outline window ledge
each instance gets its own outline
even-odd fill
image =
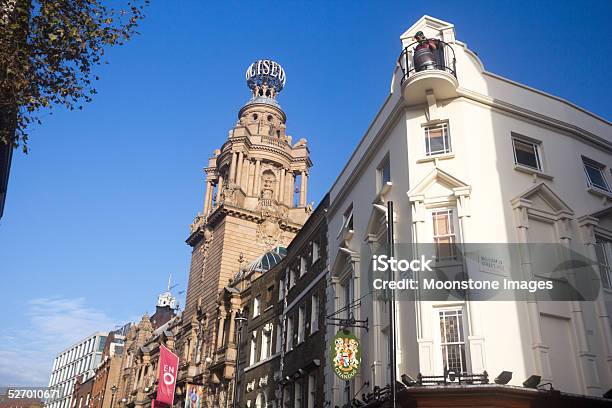
[[[429,156],[424,157],[420,159],[417,159],[416,163],[421,163],[432,162],[438,160],[446,160],[455,158],[455,153],[447,153],[445,154],[440,154]]]
[[[514,170],[528,174],[532,175],[532,176],[548,180],[552,180],[555,178],[554,177],[543,172],[539,170],[518,164],[514,164]]]
[[[610,199],[612,199],[612,192],[610,192],[594,186],[587,186],[587,191],[592,194],[596,195],[600,197],[604,197]]]

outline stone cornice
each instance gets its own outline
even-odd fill
[[[262,222],[264,219],[260,213],[246,209],[233,206],[226,204],[222,204],[213,211],[208,217],[205,224],[197,228],[190,234],[186,240],[186,243],[193,247],[197,245],[204,236],[204,229],[207,227],[214,228],[221,220],[227,216],[234,217],[258,223]],[[283,231],[288,231],[296,234],[303,227],[299,224],[289,221],[282,224],[280,227]]]

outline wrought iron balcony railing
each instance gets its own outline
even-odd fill
[[[418,50],[415,49],[420,43],[414,42],[403,49],[398,61],[403,73],[402,84],[415,74],[421,72],[432,70],[444,71],[450,74],[456,78],[456,62],[454,50],[448,43],[440,40],[429,40],[433,46],[428,48],[424,47]]]

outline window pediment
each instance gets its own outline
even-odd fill
[[[515,208],[527,207],[532,214],[551,215],[557,217],[569,217],[573,215],[573,210],[548,186],[544,183],[540,183],[524,192],[519,196],[513,199],[512,203]]]
[[[410,201],[424,201],[428,199],[435,198],[454,197],[464,195],[469,195],[471,191],[471,187],[462,181],[439,168],[436,167],[407,193]]]

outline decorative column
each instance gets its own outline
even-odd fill
[[[219,319],[219,323],[217,337],[217,349],[222,347],[223,345],[223,339],[225,320],[225,313],[221,313]]]
[[[231,310],[230,315],[230,322],[228,338],[228,343],[232,343],[234,342],[235,322],[235,321],[237,310],[233,309],[235,310]]]
[[[210,203],[212,194],[212,185],[211,181],[207,178],[206,183],[206,187],[204,203],[204,207],[203,212],[204,216],[207,216],[210,210]]]
[[[434,357],[435,349],[434,342],[432,337],[425,337],[429,333],[426,329],[427,323],[427,319],[423,320],[423,314],[420,290],[415,291],[415,300],[414,305],[416,321],[416,334],[418,347],[419,363],[419,371],[425,375],[434,375],[435,371],[435,361]],[[424,202],[425,198],[423,194],[415,194],[408,197],[411,203],[413,231],[413,253],[424,253],[425,251],[421,250],[418,243],[426,241],[427,234],[426,227],[426,210]],[[416,271],[415,279],[421,279],[420,273]]]
[[[468,323],[468,341],[470,345],[472,372],[485,372],[486,366],[485,340],[480,326],[481,320],[478,311],[481,305],[479,302],[469,301],[466,304]],[[470,242],[468,226],[471,214],[470,209],[470,196],[471,188],[467,186],[453,188],[456,199],[457,213],[459,220],[461,236],[460,237],[462,252],[466,251],[464,244]],[[469,275],[469,270],[465,262],[463,266]]]
[[[301,178],[300,195],[299,206],[301,207],[305,207],[307,198],[306,192],[307,184],[307,174],[305,170],[301,171]]]
[[[238,154],[238,160],[236,165],[237,169],[236,179],[235,183],[239,186],[241,186],[241,181],[243,166],[243,160],[244,156],[242,151],[241,150]]]
[[[219,175],[217,184],[216,201],[217,205],[219,205],[221,198],[221,194],[224,178],[223,180],[223,175]]]
[[[288,204],[291,209],[294,205],[294,199],[295,179],[295,174],[292,172],[289,173],[288,188]]]
[[[252,181],[249,178],[251,173],[253,173],[254,164],[252,160],[248,160],[247,174],[246,178],[247,190],[247,195],[252,197],[254,185],[254,178],[255,180],[254,176]]]
[[[255,164],[254,185],[254,193],[258,198],[260,194],[260,174],[261,160],[257,159]]]
[[[552,369],[550,365],[549,347],[543,343],[539,306],[534,295],[526,296],[529,325],[531,337],[531,346],[535,362],[536,371],[534,374],[540,374],[544,381],[552,382]],[[514,212],[514,217],[517,230],[517,236],[520,247],[520,257],[524,279],[532,279],[534,275],[528,246],[529,240],[528,232],[529,224],[529,220],[528,211],[531,207],[531,201],[523,198],[517,198],[511,202]]]
[[[597,372],[597,356],[591,349],[587,335],[587,328],[584,322],[584,313],[581,302],[575,300],[569,303],[572,310],[572,317],[579,349],[578,353],[585,383],[585,395],[600,395],[602,390],[600,377]],[[603,296],[603,292],[601,289],[594,302],[594,306],[605,357],[605,365],[608,373],[612,373],[612,334],[609,317]],[[578,219],[578,225],[586,251],[586,257],[594,261],[594,271],[601,277],[597,260],[595,230],[598,220],[590,216],[583,216]],[[569,214],[566,218],[562,216],[558,223],[558,229],[561,241],[569,250],[571,241],[571,224]],[[568,281],[574,282],[578,279],[573,272]]]
[[[228,175],[230,184],[231,183],[235,182],[235,175],[236,167],[237,153],[235,152],[233,152],[230,166],[229,177]]]
[[[281,168],[280,173],[280,180],[278,189],[279,193],[279,197],[278,200],[281,204],[282,203],[284,202],[285,190],[285,176],[286,170],[283,168]]]

